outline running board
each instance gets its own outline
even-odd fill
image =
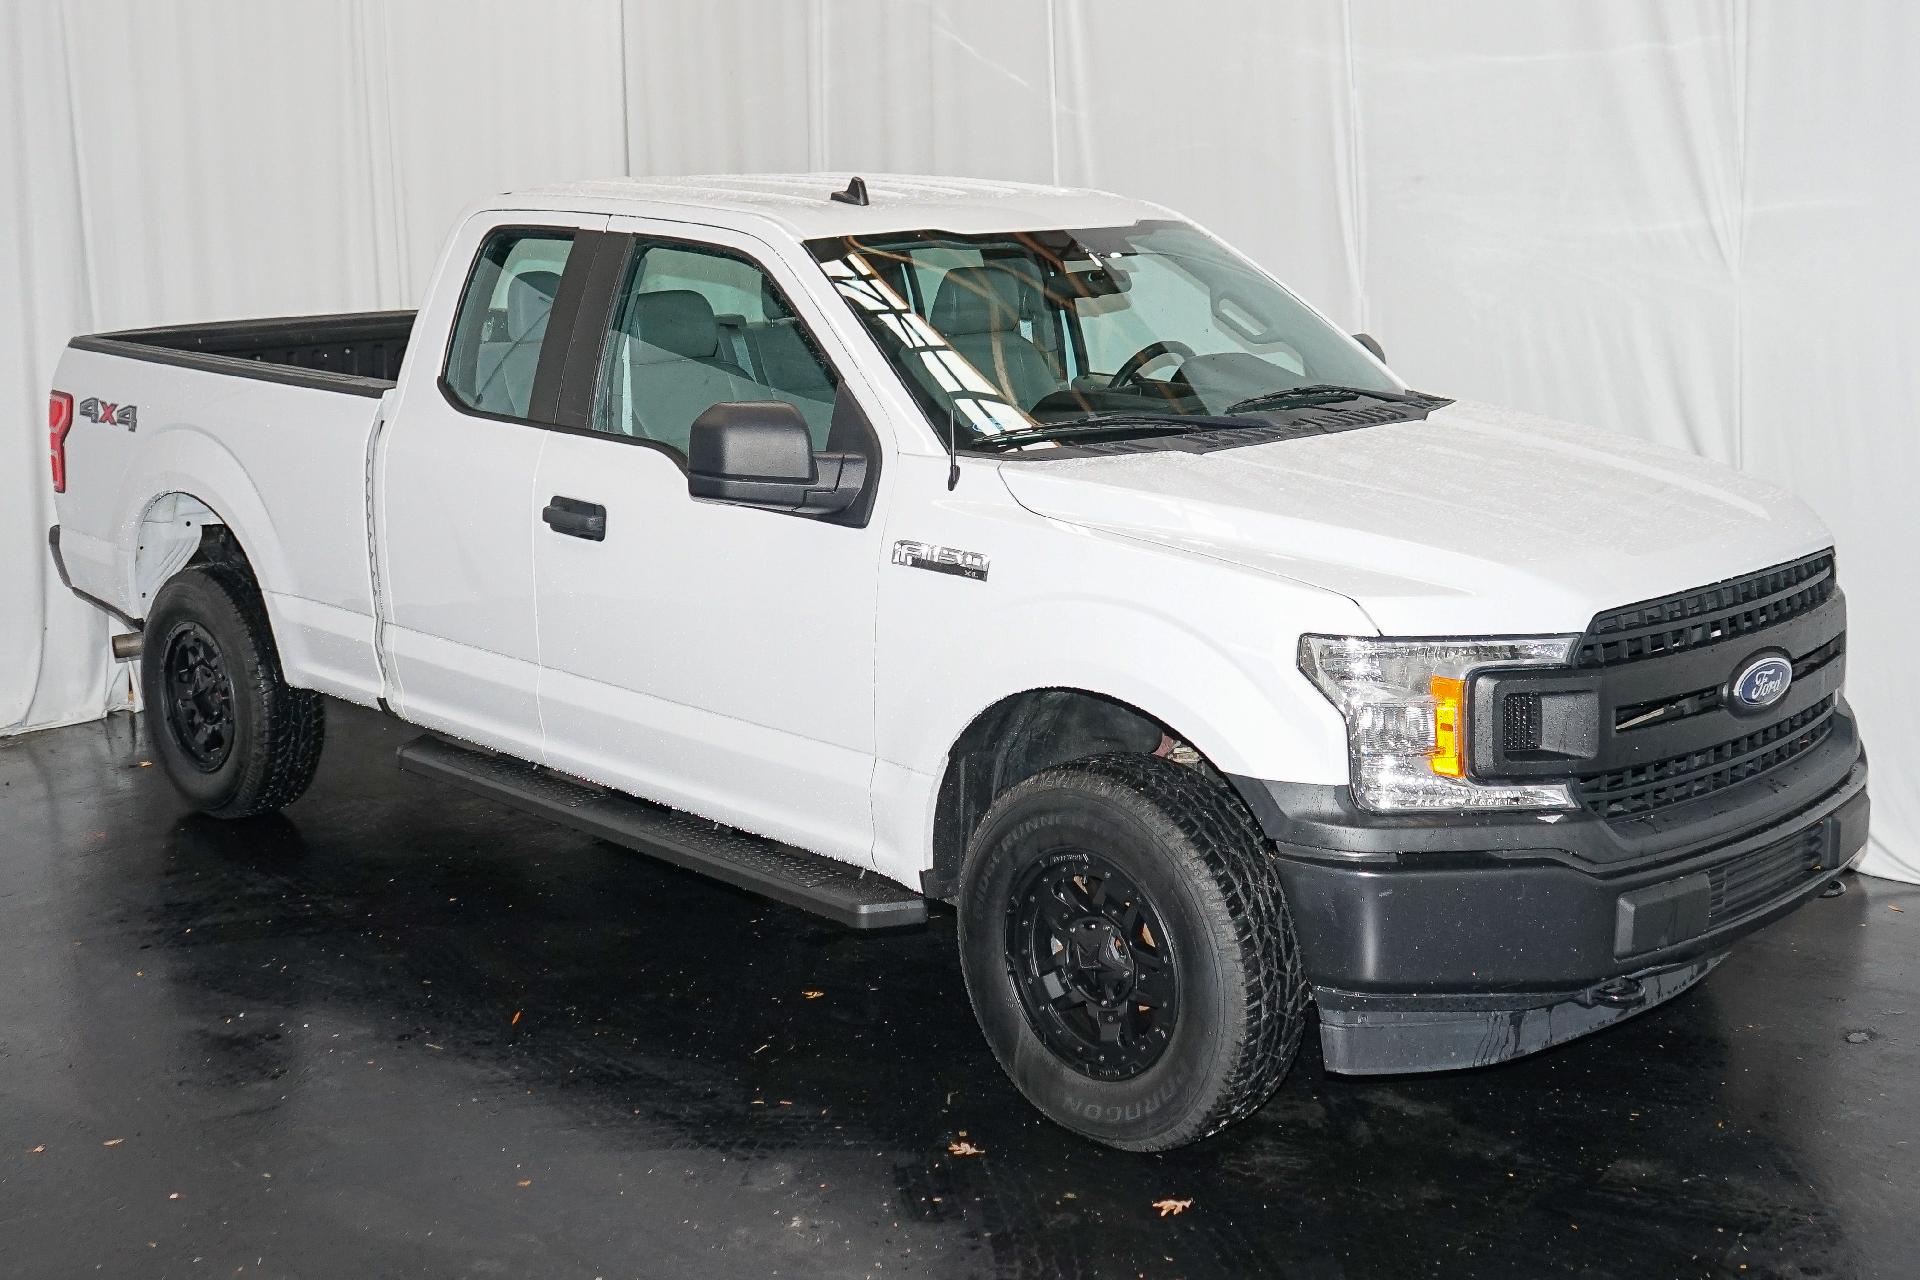
[[[520,760],[459,746],[427,734],[398,749],[401,770],[439,780],[654,858],[817,914],[854,929],[869,930],[922,924],[926,918],[925,898],[891,881],[849,864],[710,823],[672,809],[593,787]]]

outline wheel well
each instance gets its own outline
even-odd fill
[[[143,618],[161,587],[181,570],[195,564],[218,563],[234,565],[256,581],[249,558],[220,514],[195,497],[178,492],[162,495],[149,506],[139,525],[134,564],[134,583],[140,614]]]
[[[1105,753],[1159,754],[1212,771],[1197,751],[1163,722],[1126,703],[1087,691],[1057,688],[1031,690],[1008,697],[985,710],[968,725],[950,750],[937,795],[933,839],[933,866],[922,877],[923,891],[933,898],[950,899],[956,890],[968,842],[983,815],[999,796],[1025,779],[1056,765]]]

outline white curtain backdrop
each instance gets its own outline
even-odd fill
[[[126,695],[105,655],[106,625],[51,578],[43,397],[62,343],[73,332],[214,318],[413,305],[453,213],[479,193],[579,176],[749,170],[919,171],[1094,185],[1172,203],[1252,254],[1344,323],[1381,337],[1398,372],[1424,389],[1504,403],[1680,445],[1789,485],[1835,527],[1851,610],[1850,691],[1875,759],[1873,872],[1920,880],[1920,731],[1904,655],[1919,627],[1916,511],[1920,243],[1910,226],[1919,197],[1920,7],[1894,0],[1807,5],[1789,0],[1462,0],[1167,3],[1163,0],[406,0],[10,0],[0,11],[0,206],[11,287],[0,294],[0,394],[18,420],[0,462],[0,732],[89,719]]]

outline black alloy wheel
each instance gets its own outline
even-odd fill
[[[301,796],[313,778],[324,740],[324,704],[319,693],[286,685],[262,595],[244,567],[224,561],[191,564],[161,586],[146,619],[140,683],[156,760],[180,792],[201,812],[220,818],[244,818],[278,810]]]
[[[1128,1080],[1153,1066],[1170,1042],[1179,1010],[1178,958],[1164,920],[1140,887],[1104,857],[1071,849],[1029,867],[1016,884],[1009,904],[1006,936],[1008,969],[1026,1015],[1043,1044],[1071,1068],[1093,1080]]]
[[[233,748],[234,735],[233,685],[220,647],[202,626],[192,620],[179,623],[166,638],[163,662],[166,695],[164,710],[167,726],[189,763],[204,773],[219,771]]]
[[[1170,1150],[1213,1132],[1257,1109],[1284,1077],[1300,1044],[1310,995],[1273,853],[1236,794],[1202,771],[1155,756],[1123,753],[1085,757],[1042,770],[998,795],[970,837],[957,895],[959,959],[984,1038],[1015,1087],[1047,1117],[1099,1143],[1134,1151]]]

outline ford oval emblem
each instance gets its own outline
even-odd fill
[[[1754,712],[1775,704],[1785,695],[1793,679],[1792,664],[1786,656],[1777,653],[1757,656],[1737,671],[1729,687],[1736,711]]]

